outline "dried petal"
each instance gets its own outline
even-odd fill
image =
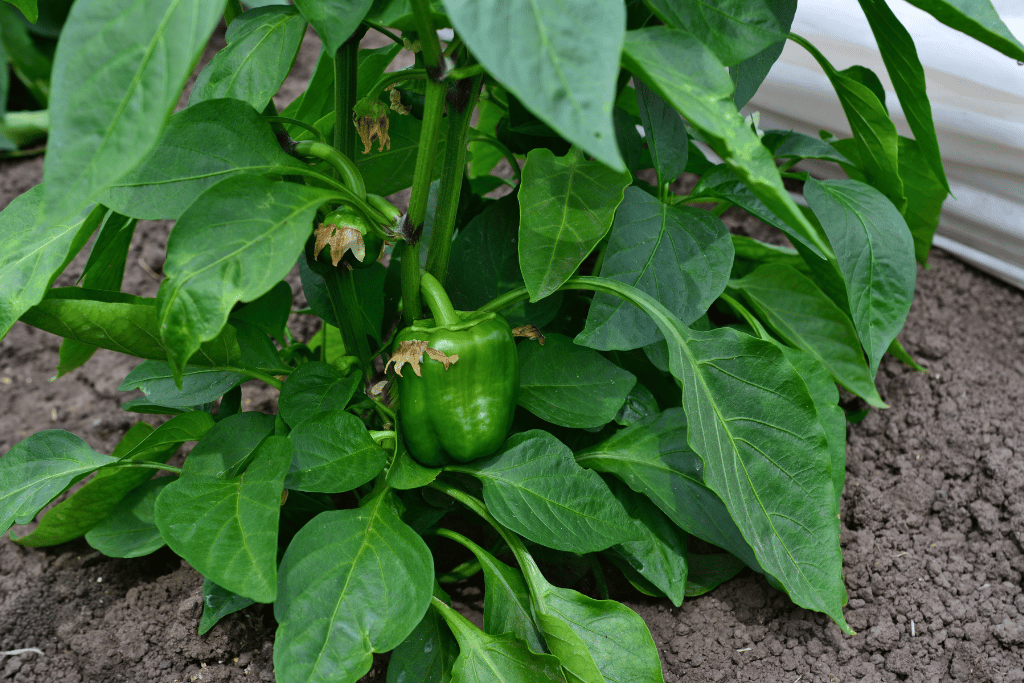
[[[330,246],[332,265],[337,266],[346,251],[351,251],[357,260],[361,261],[365,260],[365,243],[359,230],[346,226],[340,227],[333,224],[325,224],[321,223],[314,232],[316,237],[314,249],[314,253],[319,257],[321,250],[326,246]]]
[[[422,340],[408,340],[401,342],[393,355],[385,366],[385,373],[393,363],[396,375],[402,377],[401,369],[405,364],[409,364],[417,376],[421,376],[421,360],[424,353],[430,358],[443,364],[446,370],[459,359],[458,354],[449,356],[440,351],[428,348],[428,341]]]

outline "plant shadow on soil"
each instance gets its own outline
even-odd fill
[[[845,576],[850,599],[845,616],[859,635],[846,637],[824,616],[799,608],[749,570],[707,595],[686,601],[681,608],[625,591],[616,596],[645,618],[661,653],[666,681],[887,682],[899,681],[1009,683],[1024,679],[1024,294],[937,251],[932,252],[930,269],[920,269],[915,301],[900,341],[929,372],[918,373],[887,356],[876,379],[881,396],[891,407],[848,427],[848,472],[841,510]],[[273,615],[268,606],[254,606],[224,619],[205,636],[195,635],[202,607],[200,575],[165,548],[148,557],[125,561],[101,557],[80,541],[45,550],[24,549],[5,538],[0,539],[0,651],[37,647],[41,652],[0,657],[0,682],[31,683],[272,681]],[[52,383],[60,339],[18,323],[0,345],[0,454],[31,433],[45,429],[67,429],[108,454],[134,420],[158,423],[159,418],[123,412],[119,404],[136,396],[115,391],[136,360],[101,350],[85,367]],[[124,290],[155,297],[169,225],[165,222],[141,222],[130,252]],[[0,162],[0,207],[41,180],[42,162],[39,158]],[[246,410],[273,411],[272,393],[249,382],[243,389]],[[770,228],[730,211],[723,217],[733,230],[765,239]],[[479,623],[479,586],[468,584],[457,595],[459,606]],[[379,657],[365,683],[383,682],[386,657]],[[56,284],[72,284],[84,265],[79,257]],[[305,48],[296,67],[301,80],[317,54]],[[297,308],[306,305],[295,272],[289,277]],[[307,321],[290,322],[301,339],[314,332]]]

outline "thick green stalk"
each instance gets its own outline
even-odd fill
[[[411,0],[411,5],[416,22],[416,26],[421,46],[423,59],[429,73],[431,69],[436,69],[442,62],[443,56],[433,23],[430,4],[429,0]]]
[[[448,296],[440,282],[429,273],[424,272],[421,276],[421,292],[431,310],[436,324],[444,326],[459,324],[462,320],[455,311]]]
[[[351,160],[357,148],[357,131],[351,123],[352,111],[357,99],[358,44],[365,33],[365,28],[360,28],[339,48],[335,58],[335,86],[334,95],[335,121],[333,143],[334,147]]]
[[[371,379],[373,372],[369,346],[363,326],[359,303],[355,288],[354,275],[348,268],[338,268],[323,276],[345,349],[345,353],[354,355],[358,358],[365,377]]]
[[[479,93],[483,76],[480,74],[471,79],[468,101],[461,103],[462,111],[450,112],[448,128],[438,193],[438,199],[429,249],[426,270],[441,282],[445,283],[452,244],[452,240],[465,169],[468,133],[471,128],[471,119]]]
[[[335,148],[318,141],[306,140],[295,143],[294,148],[295,153],[302,156],[311,156],[327,162],[337,172],[340,179],[361,201],[366,199],[366,191],[365,184],[357,167],[349,155]]]

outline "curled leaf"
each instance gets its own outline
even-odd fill
[[[401,343],[384,368],[386,373],[390,365],[394,364],[395,373],[402,378],[401,369],[405,364],[409,364],[417,376],[422,376],[420,368],[422,356],[425,352],[428,357],[436,361],[443,363],[446,370],[460,358],[457,354],[449,356],[437,350],[428,348],[428,340],[408,340]]]
[[[536,325],[530,324],[516,327],[512,331],[513,337],[520,338],[527,338],[537,340],[540,345],[544,345],[546,340],[542,332]]]
[[[325,246],[330,246],[332,265],[336,267],[346,251],[351,251],[357,260],[361,261],[365,260],[365,244],[361,234],[356,228],[321,223],[314,232],[316,238],[313,252],[318,255]]]
[[[389,93],[390,99],[390,110],[402,115],[408,115],[411,113],[412,107],[403,105],[401,102],[401,93],[393,85],[389,85],[386,89]]]

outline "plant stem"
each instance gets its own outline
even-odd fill
[[[411,68],[393,72],[384,72],[367,92],[366,97],[375,100],[390,85],[404,81],[421,80],[425,80],[427,76],[425,69]]]
[[[351,123],[352,111],[357,99],[357,80],[359,43],[366,31],[359,27],[352,36],[339,48],[334,60],[335,74],[334,98],[335,120],[333,142],[334,147],[350,160],[356,151],[357,130]]]
[[[450,114],[433,227],[426,266],[426,270],[441,282],[445,283],[466,162],[467,138],[482,80],[482,75],[477,75],[471,81],[468,101],[462,104],[462,110]]]
[[[168,471],[179,475],[182,473],[182,469],[172,466],[156,462],[146,461],[120,461],[122,462],[113,463],[107,466],[111,468],[141,468]]]
[[[421,46],[423,59],[428,70],[436,69],[442,65],[442,52],[433,23],[430,4],[429,0],[411,0],[410,4],[414,14],[417,31]]]
[[[342,182],[361,200],[366,200],[366,191],[365,184],[358,169],[349,156],[335,148],[322,142],[310,140],[306,140],[295,143],[294,152],[299,155],[313,157],[325,161],[333,167],[338,174]]]
[[[468,137],[470,142],[482,142],[490,145],[498,150],[506,159],[510,165],[517,182],[522,183],[521,170],[518,161],[509,148],[496,138],[481,131],[471,128]]]
[[[421,276],[421,293],[431,310],[436,324],[441,326],[458,325],[462,320],[454,309],[448,296],[440,282],[429,273],[424,272]]]
[[[345,354],[354,354],[359,360],[364,376],[368,380],[372,377],[373,369],[371,361],[369,345],[366,338],[352,271],[347,268],[337,268],[323,276],[345,349]]]

